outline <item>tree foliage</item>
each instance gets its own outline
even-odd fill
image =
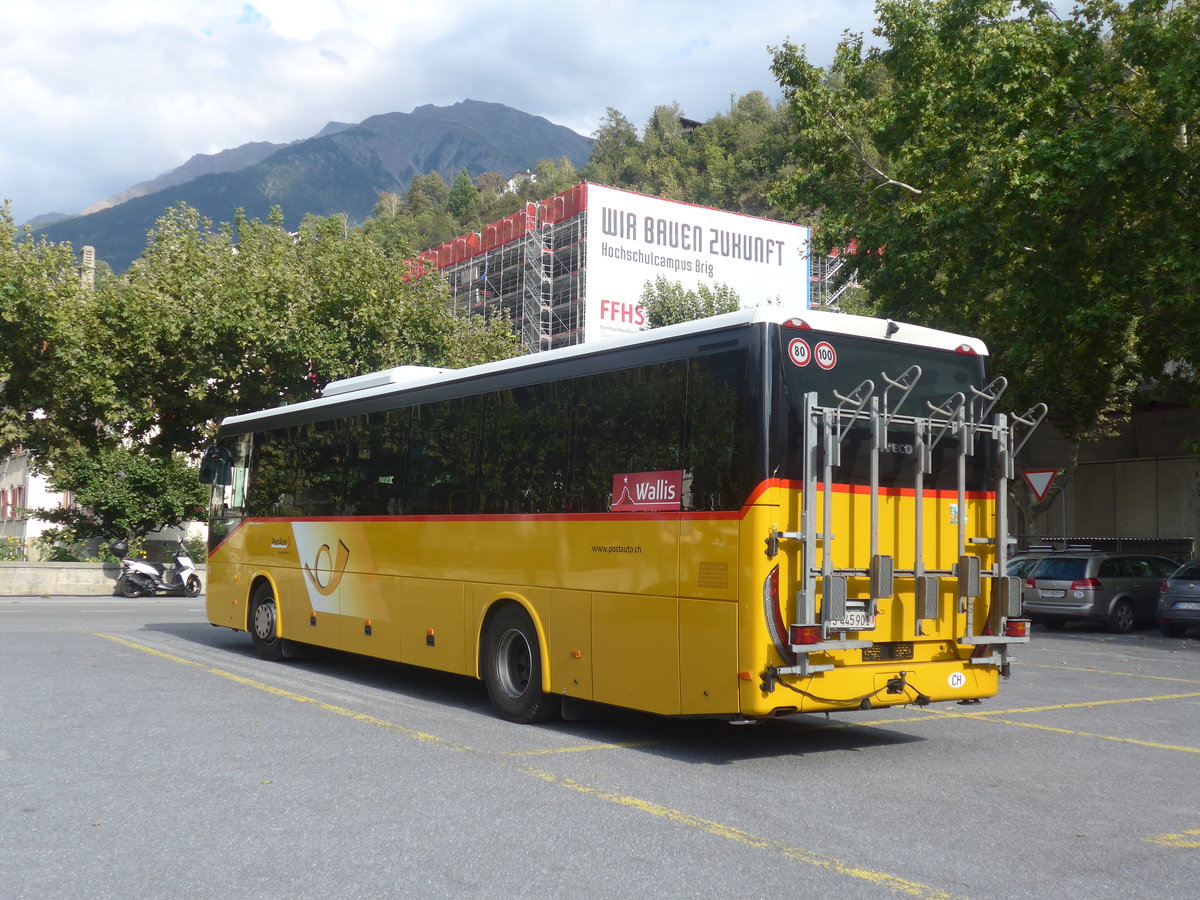
[[[34,238],[29,228],[17,229],[7,202],[0,209],[0,371],[0,453],[50,437],[58,423],[68,421],[70,430],[85,440],[94,439],[108,405],[113,399],[109,348],[101,346],[94,298],[82,289],[78,263],[71,248]]]
[[[680,282],[660,276],[652,282],[647,282],[640,297],[640,302],[646,313],[647,326],[651,328],[691,321],[738,310],[741,306],[740,297],[731,287],[719,282],[711,287],[702,283],[695,289],[685,289]]]
[[[108,447],[97,451],[74,447],[58,455],[49,483],[52,490],[72,493],[78,505],[68,509],[43,509],[36,512],[38,518],[65,526],[78,538],[100,537],[106,540],[140,538],[162,526],[176,526],[201,517],[209,492],[198,480],[196,470],[179,454],[161,458],[136,450],[120,447]]]
[[[1063,432],[1076,441],[1101,432],[1144,380],[1162,380],[1168,361],[1183,361],[1176,373],[1194,373],[1200,362],[1200,229],[1196,212],[1200,154],[1195,139],[1200,88],[1200,4],[1192,0],[1084,0],[1063,20],[1042,0],[881,0],[877,7],[882,48],[864,50],[862,35],[847,35],[827,70],[810,64],[803,49],[787,43],[775,51],[773,66],[796,122],[793,144],[799,166],[772,197],[785,208],[820,207],[822,249],[858,244],[858,270],[884,314],[984,336],[992,344],[999,370],[1014,377],[1022,399],[1049,401]]]
[[[754,215],[809,221],[808,210],[786,210],[769,202],[768,194],[775,181],[794,167],[791,139],[791,113],[785,105],[774,106],[762,92],[751,92],[735,99],[728,114],[717,114],[687,133],[679,122],[683,112],[676,102],[657,106],[639,136],[631,121],[620,112],[609,107],[595,135],[595,150],[583,174],[588,180],[643,193]]]
[[[0,244],[0,311],[6,324],[0,398],[0,451],[24,445],[47,467],[67,449],[135,446],[163,457],[203,445],[223,416],[315,397],[328,381],[402,364],[458,366],[504,357],[516,352],[516,340],[506,322],[463,321],[450,309],[446,284],[435,272],[416,277],[403,256],[388,254],[362,230],[350,229],[341,217],[306,219],[296,235],[284,231],[278,211],[265,223],[238,215],[233,223],[216,226],[182,204],[161,217],[141,258],[124,275],[83,291],[71,248],[16,237],[9,217],[0,220],[9,230]]]

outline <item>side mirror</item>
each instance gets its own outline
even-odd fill
[[[232,455],[229,449],[223,446],[210,446],[205,452],[200,464],[199,481],[203,484],[229,485],[232,480]]]

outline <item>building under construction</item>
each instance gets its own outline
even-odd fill
[[[813,294],[809,276],[807,228],[649,197],[584,182],[547,200],[528,203],[525,208],[476,232],[454,239],[421,255],[437,266],[449,283],[457,310],[487,316],[505,314],[514,324],[526,353],[552,349],[644,327],[639,301],[644,283],[662,275],[687,286],[724,281],[749,305],[767,297],[808,303]]]

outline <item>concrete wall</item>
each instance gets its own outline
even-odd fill
[[[86,563],[44,563],[0,562],[0,596],[113,596],[116,581],[120,574],[120,564]],[[205,566],[200,566],[197,570],[203,584],[205,580]]]
[[[1200,460],[1185,447],[1188,441],[1200,438],[1200,409],[1177,408],[1140,412],[1114,436],[1081,448],[1078,468],[1066,485],[1066,533],[1075,536],[1110,536],[1160,538],[1195,538],[1200,544]],[[1063,468],[1069,464],[1071,447],[1049,423],[1042,426],[1016,461],[1016,469]],[[1050,536],[1063,534],[1063,495],[1059,493],[1049,508],[1033,523],[1037,533]],[[1013,491],[1028,491],[1018,477]]]

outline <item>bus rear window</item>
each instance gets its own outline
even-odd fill
[[[948,409],[957,393],[969,401],[972,397],[971,387],[982,388],[990,381],[985,368],[985,358],[951,351],[848,336],[780,329],[777,349],[788,422],[787,434],[778,437],[786,444],[780,451],[785,462],[780,471],[788,478],[802,478],[799,434],[805,393],[816,392],[820,406],[837,407],[868,379],[883,410],[886,390],[887,409],[902,416],[928,418],[935,415],[933,407]],[[911,488],[915,479],[915,430],[911,422],[896,421],[890,424],[880,458],[880,487]],[[841,448],[841,465],[834,470],[835,482],[866,485],[869,479],[871,442],[868,422],[864,419],[850,427]],[[932,471],[925,479],[926,488],[952,491],[957,485],[958,435],[948,432],[933,451]],[[974,453],[967,456],[967,491],[989,490],[993,482],[995,451],[987,439],[977,439]],[[888,379],[911,383],[913,365],[921,370],[906,399],[902,388],[888,388]],[[844,404],[852,410],[857,404]]]

